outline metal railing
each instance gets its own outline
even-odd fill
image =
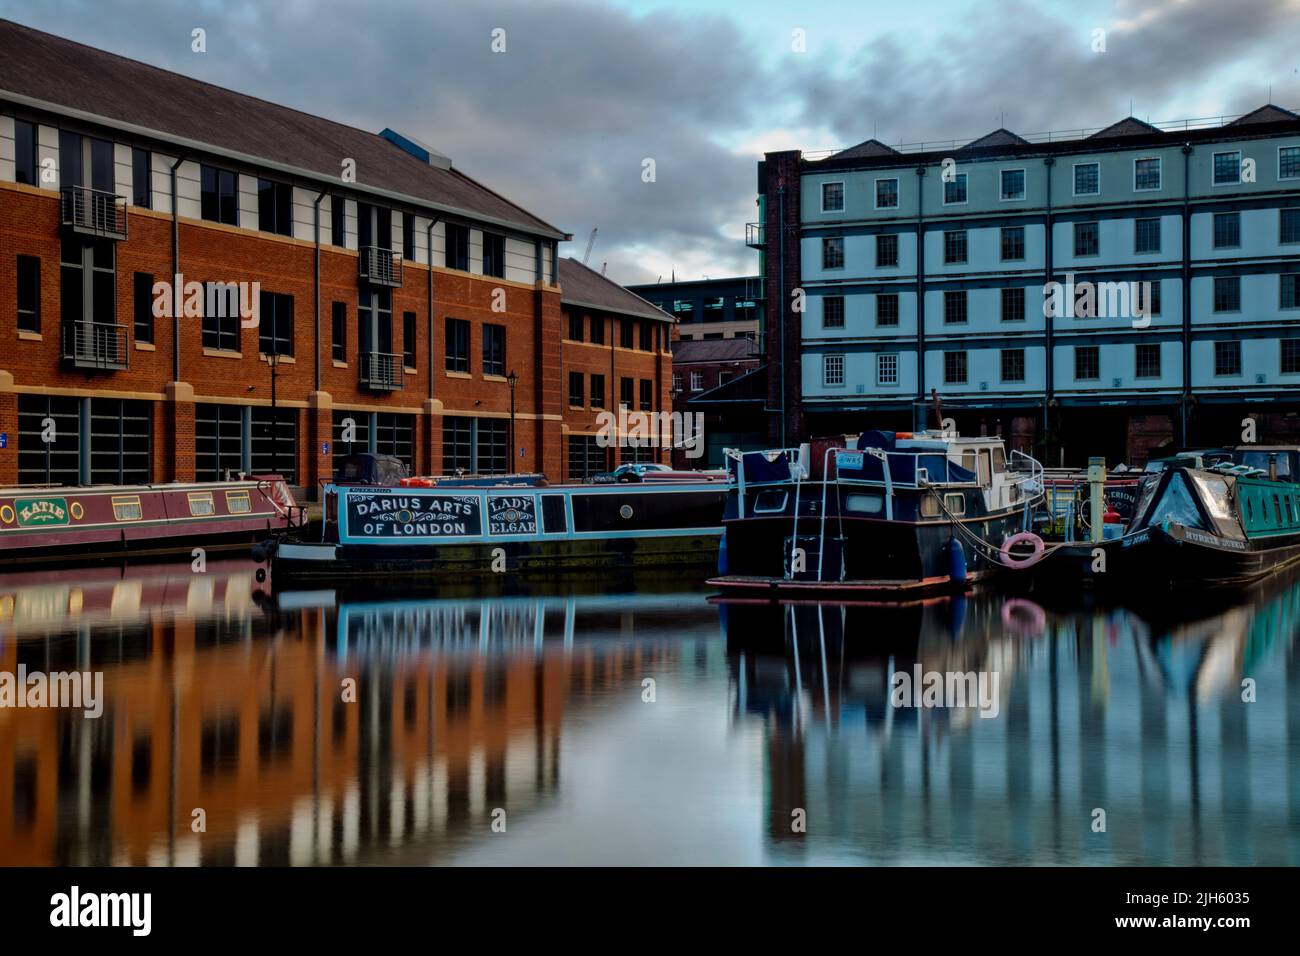
[[[60,189],[61,224],[77,233],[112,239],[125,240],[128,234],[126,198],[111,193],[82,186],[65,186]]]
[[[359,251],[359,277],[371,284],[389,287],[401,287],[403,283],[403,261],[401,256],[392,250],[374,246],[364,246]]]
[[[126,325],[116,323],[73,321],[64,324],[62,328],[62,357],[77,367],[108,370],[123,370],[128,367],[129,345]]]
[[[403,356],[389,353],[364,352],[359,355],[359,381],[362,386],[373,390],[386,391],[400,390],[404,385],[404,371]]]
[[[755,248],[765,248],[766,244],[765,237],[765,227],[763,223],[757,222],[748,222],[745,228],[745,244],[750,247]]]
[[[765,277],[761,276],[755,277],[746,277],[744,283],[744,295],[746,300],[753,301],[765,301]]]

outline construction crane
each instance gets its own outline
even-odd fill
[[[598,227],[594,227],[591,231],[583,258],[582,263],[586,266],[596,238]]]

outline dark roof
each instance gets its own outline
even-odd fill
[[[11,94],[34,101],[33,105],[80,111],[111,124],[126,124],[165,141],[175,137],[210,149],[218,155],[234,153],[337,181],[345,157],[356,161],[357,185],[389,192],[453,212],[457,211],[558,238],[566,234],[460,172],[426,163],[379,135],[233,91],[0,19],[0,101]]]
[[[675,343],[673,350],[674,364],[690,364],[750,360],[756,360],[760,357],[755,347],[749,338],[741,336],[729,339],[684,339]]]
[[[618,284],[571,257],[566,257],[559,260],[559,276],[562,293],[561,298],[562,305],[572,305],[671,322],[675,321],[672,316]]]
[[[1229,126],[1252,125],[1264,123],[1284,122],[1284,121],[1300,119],[1300,115],[1272,104],[1268,104],[1242,116],[1228,124]]]
[[[1161,130],[1150,124],[1131,116],[1123,119],[1090,135],[1089,139],[1118,137],[1136,135],[1160,134]]]
[[[1028,141],[1004,128],[1000,128],[966,144],[962,149],[978,149],[992,147],[1014,146],[1029,145]]]
[[[873,138],[836,153],[834,158],[864,158],[888,155],[898,155],[898,151]]]
[[[750,404],[765,405],[767,400],[767,366],[764,364],[734,377],[729,381],[701,393],[694,393],[687,400],[688,406],[712,404]]]

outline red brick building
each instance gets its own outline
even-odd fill
[[[556,246],[570,236],[455,169],[450,160],[390,130],[372,134],[0,20],[0,485],[212,479],[243,471],[279,471],[308,489],[332,474],[337,457],[357,449],[397,454],[418,473],[541,471],[556,480],[570,477],[568,435],[589,432],[595,412],[567,405],[567,369],[589,371],[592,346],[565,341],[569,331]],[[650,383],[651,406],[668,408],[670,357],[661,316],[621,316],[652,324],[651,348],[610,346],[611,375]]]

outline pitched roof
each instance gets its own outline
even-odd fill
[[[424,162],[382,136],[253,97],[0,19],[0,100],[16,97],[37,107],[81,111],[110,125],[120,124],[164,140],[177,139],[222,155],[238,154],[337,182],[344,158],[355,159],[358,186],[382,190],[452,213],[458,212],[559,239],[566,234],[457,170]]]
[[[566,305],[575,305],[632,316],[648,318],[669,322],[676,321],[673,317],[644,299],[571,257],[566,257],[559,260],[559,278],[562,291],[561,302]]]
[[[1108,126],[1090,135],[1088,139],[1101,138],[1107,138],[1136,135],[1158,134],[1163,131],[1153,125],[1130,116]]]
[[[728,339],[684,339],[674,344],[673,352],[674,364],[688,364],[750,360],[756,360],[760,358],[757,348],[749,338],[743,335]]]
[[[1029,145],[1028,141],[1004,128],[1000,128],[966,144],[961,149],[973,149],[995,147]]]
[[[1226,125],[1235,126],[1289,121],[1299,119],[1300,115],[1271,104],[1257,108]]]
[[[849,158],[866,158],[891,155],[898,155],[898,151],[873,138],[834,154],[834,158],[842,159]]]

